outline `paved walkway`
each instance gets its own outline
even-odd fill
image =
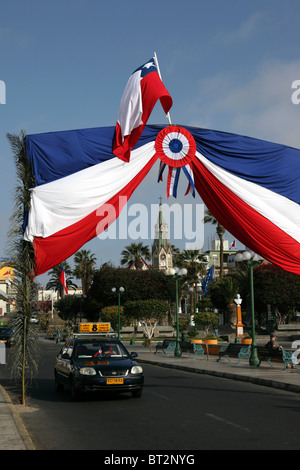
[[[211,355],[206,360],[199,356],[194,359],[184,354],[179,358],[173,354],[166,355],[160,351],[155,355],[155,346],[151,347],[153,352],[139,344],[128,346],[129,351],[134,351],[138,352],[138,361],[141,363],[147,363],[163,367],[174,368],[194,373],[211,375],[231,379],[245,381],[276,388],[296,393],[300,393],[300,370],[294,369],[289,369],[283,370],[283,363],[273,361],[273,368],[270,367],[267,362],[263,362],[259,368],[248,365],[247,360],[243,360],[236,366],[237,359],[232,357],[231,362],[224,358],[217,362],[217,356]],[[34,450],[34,446],[18,412],[17,407],[13,405],[6,390],[0,385],[0,450]]]

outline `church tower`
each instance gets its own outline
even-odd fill
[[[168,236],[168,224],[164,221],[162,209],[162,198],[160,198],[159,212],[157,224],[155,224],[155,237],[154,242],[152,248],[152,268],[159,270],[164,270],[173,267],[172,252]]]

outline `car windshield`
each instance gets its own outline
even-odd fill
[[[11,330],[9,328],[5,328],[4,326],[4,328],[0,328],[0,334],[7,334],[11,333]]]
[[[75,359],[81,359],[102,358],[109,357],[114,358],[125,357],[129,356],[126,350],[121,343],[118,343],[106,341],[92,341],[90,342],[80,342],[77,346],[75,352]]]

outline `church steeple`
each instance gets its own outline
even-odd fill
[[[172,267],[172,251],[169,240],[168,235],[168,225],[165,221],[163,216],[162,203],[162,198],[160,197],[159,211],[157,224],[155,226],[155,237],[152,248],[152,265],[154,269],[164,270],[168,268]]]

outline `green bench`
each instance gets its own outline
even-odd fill
[[[238,360],[236,364],[237,366],[242,359],[247,359],[249,360],[251,352],[251,345],[246,346],[246,345],[241,344],[237,343],[231,343],[227,346],[221,347],[217,361],[218,363],[222,357],[226,357],[229,362],[231,362],[230,356],[231,357],[238,357]]]

